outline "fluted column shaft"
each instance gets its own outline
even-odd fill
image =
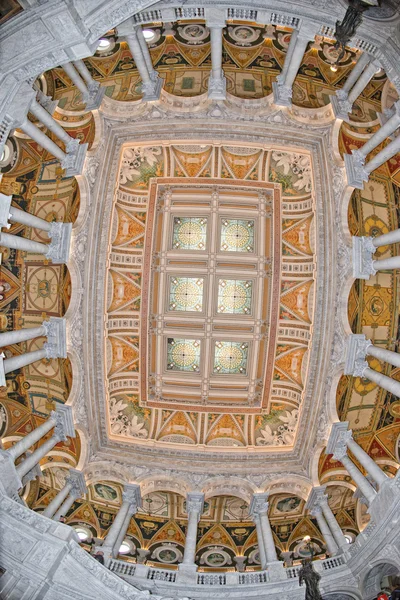
[[[366,66],[371,60],[369,55],[365,52],[363,52],[356,63],[351,72],[345,83],[341,89],[341,91],[347,94],[349,93],[351,89],[357,81]]]
[[[56,444],[60,442],[63,438],[60,434],[56,433],[52,437],[47,440],[36,450],[28,457],[19,464],[16,468],[17,473],[21,480],[36,464],[38,464],[42,458],[44,458],[48,452],[52,450]]]
[[[36,100],[32,100],[29,111],[51,131],[65,144],[67,151],[70,145],[75,146],[79,144],[79,141],[71,137],[63,128]]]
[[[348,95],[348,100],[352,105],[368,84],[378,70],[377,66],[374,62],[370,62],[372,63],[368,64],[351,90]]]
[[[19,236],[0,232],[0,245],[9,248],[29,252],[42,254],[46,254],[49,250],[48,245],[38,242]]]
[[[49,232],[51,228],[51,223],[30,213],[11,206],[10,209],[10,221],[22,224],[38,229]]]
[[[223,26],[213,25],[209,25],[211,46],[212,77],[215,79],[222,79],[222,68],[223,34]]]
[[[66,516],[76,499],[77,499],[75,495],[70,493],[59,508],[58,509],[52,518],[52,520],[56,521],[60,521],[59,520],[61,516]]]
[[[26,435],[12,446],[7,451],[14,460],[26,452],[29,448],[35,444],[55,426],[56,422],[52,417],[49,417],[44,423],[37,427]]]
[[[326,543],[328,551],[331,556],[336,554],[338,550],[338,545],[337,545],[333,536],[330,530],[320,507],[316,507],[312,512],[313,516],[315,516],[317,520],[318,525],[322,535]]]
[[[371,137],[358,151],[360,155],[366,158],[369,153],[373,150],[386,139],[396,131],[400,124],[400,113],[396,111],[394,115],[383,125],[382,125],[378,131],[374,133]]]
[[[257,513],[253,518],[256,528],[258,547],[261,566],[262,569],[265,569],[267,564],[267,559],[265,550],[265,546],[260,517]]]
[[[387,477],[380,467],[376,463],[362,447],[352,438],[350,438],[347,443],[347,445],[350,450],[356,458],[378,485],[382,485],[387,479]]]
[[[87,100],[88,94],[88,89],[84,81],[83,81],[72,63],[66,63],[62,65],[62,67],[69,77],[73,83],[82,94],[82,98],[84,102]]]
[[[350,476],[353,480],[368,502],[369,504],[374,500],[376,496],[376,492],[374,489],[357,467],[347,455],[345,455],[338,460],[340,460]]]
[[[20,125],[20,129],[26,133],[33,140],[37,142],[41,146],[62,162],[66,159],[66,154],[44,133],[34,124],[27,119]]]
[[[3,361],[4,373],[7,374],[15,370],[26,366],[40,360],[46,358],[46,351],[43,347],[42,349],[31,352],[26,353],[8,358]]]
[[[330,529],[332,533],[338,547],[342,547],[347,545],[347,541],[337,520],[329,505],[327,500],[323,500],[320,504],[323,514]]]
[[[199,518],[199,514],[195,511],[191,511],[188,515],[188,524],[186,536],[184,553],[183,564],[195,564],[195,559],[197,540],[197,531]]]
[[[42,515],[47,517],[52,518],[68,496],[71,489],[72,485],[71,483],[67,482],[65,486],[63,487],[49,504],[43,512]]]
[[[367,352],[366,350],[367,355],[370,355],[378,359],[386,362],[396,367],[400,367],[400,354],[392,351],[375,346],[372,344],[367,347]]]
[[[10,331],[5,332],[0,334],[0,347],[5,347],[9,345],[26,341],[42,336],[46,335],[46,327],[42,325],[43,326],[38,327],[26,328],[18,330]]]
[[[138,39],[137,33],[134,29],[134,33],[126,36],[126,40],[127,42],[134,60],[143,84],[148,84],[151,80],[144,56],[143,55],[140,43]]]

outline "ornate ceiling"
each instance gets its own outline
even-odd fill
[[[324,252],[334,264],[335,226],[332,222],[328,248],[323,246],[320,226],[324,207],[325,166],[312,147],[311,135],[321,135],[328,148],[330,129],[329,95],[341,87],[352,67],[355,53],[347,50],[336,73],[329,69],[336,56],[331,42],[321,37],[309,45],[294,86],[293,120],[269,122],[270,139],[257,139],[268,121],[240,124],[240,112],[248,99],[256,115],[267,109],[273,81],[281,70],[291,34],[289,29],[232,22],[224,32],[223,66],[228,86],[228,108],[237,115],[228,132],[222,117],[201,108],[199,95],[206,93],[211,58],[208,32],[203,23],[177,23],[165,28],[155,24],[156,38],[151,47],[153,63],[165,81],[167,101],[182,111],[170,131],[159,122],[163,107],[146,109],[139,103],[138,74],[126,43],[112,42],[110,50],[85,61],[93,76],[106,87],[103,115],[87,113],[62,68],[47,72],[41,79],[43,88],[60,101],[55,115],[72,135],[94,146],[87,179],[94,189],[98,175],[95,161],[112,147],[100,144],[117,129],[122,137],[126,118],[136,131],[107,154],[109,213],[98,213],[96,227],[104,253],[91,274],[104,272],[104,284],[95,278],[101,311],[91,308],[103,345],[86,338],[87,351],[100,359],[104,369],[92,374],[99,387],[91,387],[83,407],[76,402],[77,439],[58,444],[41,465],[46,477],[24,490],[29,504],[40,511],[61,487],[63,467],[84,466],[88,458],[105,461],[107,453],[93,446],[96,440],[109,444],[110,474],[102,466],[91,480],[87,497],[74,503],[69,522],[87,524],[97,536],[104,536],[119,505],[122,477],[143,481],[144,509],[132,522],[128,535],[135,545],[150,548],[154,563],[169,564],[160,548],[169,543],[182,552],[185,533],[184,493],[191,488],[168,483],[184,452],[193,452],[193,473],[186,476],[191,486],[203,487],[213,470],[236,470],[244,476],[254,455],[261,454],[246,482],[253,489],[271,489],[271,519],[278,550],[294,549],[307,532],[322,553],[326,552],[319,532],[303,506],[311,481],[287,488],[272,488],[279,467],[266,459],[266,452],[285,450],[288,469],[295,463],[290,450],[321,430],[312,478],[329,484],[330,504],[346,532],[357,533],[367,522],[361,506],[352,496],[354,486],[341,465],[324,454],[324,418],[317,420],[318,393],[307,395],[312,351],[318,359],[318,336],[333,325],[328,317],[318,320],[319,305],[315,303],[316,287],[324,285]],[[10,158],[1,162],[0,192],[11,195],[18,206],[49,220],[62,220],[75,222],[75,243],[82,253],[87,241],[80,234],[89,197],[74,178],[65,178],[54,158],[18,131],[10,140]],[[70,315],[76,304],[76,293],[88,283],[79,279],[76,270],[44,262],[42,256],[2,249],[0,317],[3,330],[34,326],[50,316]],[[7,376],[7,388],[0,390],[0,432],[5,447],[41,423],[58,402],[76,401],[81,366],[72,352],[70,361],[41,361]],[[348,420],[358,442],[392,475],[398,467],[399,400],[367,381],[342,376],[335,394],[339,419]],[[224,481],[216,495],[211,495],[199,532],[199,558],[214,545],[229,554],[223,566],[220,558],[203,556],[204,569],[229,566],[234,555],[246,553],[249,565],[257,566],[254,529],[243,508],[250,490],[232,481],[230,498]],[[383,347],[398,349],[398,273],[382,272],[367,281],[355,281],[345,302],[352,332],[362,332]],[[376,170],[364,190],[352,193],[347,222],[353,236],[399,228],[400,156]],[[377,114],[398,98],[382,71],[374,77],[354,106],[350,122],[340,126],[338,154],[359,147],[379,126]],[[41,345],[41,339],[3,349],[8,356]],[[199,125],[183,129],[186,108],[199,113]],[[14,224],[11,231],[40,241],[39,232]],[[148,489],[148,467],[166,473]],[[215,120],[215,135],[205,135],[205,120]],[[228,450],[220,465],[212,452]],[[92,426],[90,448],[85,422]],[[85,303],[95,292],[85,287]],[[392,377],[399,378],[396,370],[384,365]],[[373,359],[376,371],[384,366]],[[181,126],[182,135],[172,135]]]

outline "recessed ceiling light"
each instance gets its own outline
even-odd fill
[[[129,545],[128,541],[124,540],[121,545],[119,549],[119,554],[126,554],[130,552],[131,550],[130,543]]]
[[[107,49],[111,44],[110,40],[106,39],[107,38],[103,38],[99,40],[98,49],[103,50]]]
[[[143,34],[146,41],[146,42],[150,42],[154,40],[156,36],[156,34],[153,30],[149,29],[143,29]]]

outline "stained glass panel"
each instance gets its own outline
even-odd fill
[[[236,280],[220,279],[218,286],[218,313],[233,314],[250,314],[251,310],[252,290],[253,281],[241,280]]]
[[[202,312],[203,300],[203,278],[171,277],[170,282],[169,309],[172,311]]]
[[[247,342],[217,341],[215,343],[214,369],[214,373],[225,374],[246,374],[247,368],[248,351],[249,345]]]
[[[201,344],[200,340],[186,339],[168,338],[167,343],[167,369],[173,371],[198,372],[200,364],[200,352]]]
[[[221,227],[221,237],[220,250],[230,252],[254,252],[254,220],[232,219],[223,219]]]
[[[207,218],[187,217],[174,217],[173,224],[173,248],[181,250],[204,250],[206,247],[207,225]]]

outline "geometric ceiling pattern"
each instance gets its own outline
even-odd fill
[[[107,299],[107,351],[110,435],[131,441],[142,440],[166,444],[252,446],[292,445],[302,397],[312,330],[314,274],[313,176],[311,159],[304,152],[293,153],[281,148],[256,148],[237,142],[234,146],[214,144],[152,145],[132,144],[122,159],[113,217]],[[149,217],[149,195],[153,178],[201,182],[214,178],[231,183],[238,180],[282,186],[280,230],[280,264],[309,264],[307,272],[283,270],[275,316],[278,326],[273,373],[267,407],[263,405],[264,378],[256,382],[251,405],[243,407],[243,398],[225,407],[177,405],[176,389],[166,405],[166,391],[155,367],[145,395],[140,387],[144,273],[142,268]],[[2,331],[35,326],[51,316],[65,316],[71,295],[71,280],[67,267],[49,263],[41,256],[2,249],[0,319]],[[193,274],[193,265],[184,272],[172,269],[158,293],[164,301],[163,321],[191,323],[213,307],[212,318],[250,322],[259,306],[260,283],[256,276],[233,273],[210,274],[208,266]],[[79,189],[75,178],[66,178],[53,157],[19,131],[9,140],[14,152],[11,163],[1,169],[0,192],[13,195],[14,204],[47,220],[75,221],[80,207]],[[255,100],[269,95],[283,64],[292,32],[282,27],[238,26],[233,24],[224,29],[223,62],[228,92],[237,98]],[[41,424],[57,403],[67,402],[73,382],[71,364],[66,360],[37,362],[7,376],[7,387],[0,390],[0,433],[5,447]],[[365,379],[342,377],[336,394],[339,419],[348,420],[357,440],[389,475],[396,472],[399,460],[400,408],[398,399]],[[214,570],[228,566],[235,555],[246,555],[249,567],[258,568],[255,526],[248,518],[246,503],[234,496],[217,496],[209,499],[199,527],[198,551],[201,568]],[[211,238],[219,252],[251,263],[259,242],[258,215],[243,217],[225,209],[216,231],[210,231],[210,211],[193,216],[186,206],[170,223],[168,252],[208,256]],[[209,36],[200,22],[199,39],[192,39],[183,23],[154,28],[158,34],[150,49],[153,63],[164,80],[164,89],[175,96],[195,96],[206,92],[211,61]],[[137,546],[151,549],[150,564],[177,564],[175,549],[183,550],[187,523],[183,495],[161,490],[144,495],[143,508],[131,522],[127,537]],[[381,272],[367,281],[355,281],[348,299],[349,322],[354,333],[363,333],[383,347],[398,350],[399,285],[397,272]],[[380,234],[399,227],[400,183],[400,159],[399,155],[375,171],[364,190],[353,193],[347,218],[352,235]],[[347,49],[335,73],[329,69],[336,56],[331,41],[318,36],[307,48],[293,88],[294,105],[308,110],[329,104],[329,95],[342,86],[354,63],[355,53]],[[270,516],[277,551],[295,550],[302,557],[301,539],[309,534],[316,554],[325,555],[324,540],[299,495],[277,494],[270,496]],[[376,74],[354,105],[350,123],[342,123],[338,141],[341,154],[361,146],[367,137],[380,127],[376,115],[398,98],[383,72]],[[93,76],[105,86],[107,97],[126,102],[140,99],[137,70],[126,43],[112,42],[109,51],[84,60]],[[329,503],[346,534],[356,534],[369,521],[363,506],[353,498],[354,485],[341,464],[322,453],[318,467],[319,482],[328,484]],[[40,511],[49,503],[64,482],[66,468],[77,466],[82,455],[79,435],[59,444],[40,462],[44,477],[27,485],[23,493],[29,505]],[[95,136],[95,119],[86,111],[65,72],[59,67],[41,76],[42,85],[60,102],[55,115],[71,135],[91,144]],[[89,485],[88,494],[73,505],[67,521],[88,526],[94,535],[104,537],[121,502],[121,485],[103,479]],[[198,370],[189,373],[202,377],[201,335],[186,336],[162,328],[164,358],[168,357],[168,340],[199,340]],[[247,378],[253,341],[242,352],[235,379]],[[224,347],[226,360],[214,352],[209,372],[213,371],[217,355],[221,369],[232,369],[233,346]],[[40,232],[15,223],[10,231],[41,242]],[[4,348],[6,357],[36,348],[37,340]],[[159,326],[152,306],[144,323],[156,340]],[[399,370],[373,360],[370,366],[400,380]],[[165,360],[163,376],[186,377],[185,371],[170,369]],[[399,253],[395,246],[378,250],[385,256]],[[271,251],[266,280],[277,252]],[[254,220],[245,239],[240,230]],[[238,343],[221,335],[213,341]],[[259,335],[270,339],[270,324]],[[295,207],[304,200],[304,213]],[[208,286],[213,277],[213,294]],[[193,243],[193,224],[197,232]]]

